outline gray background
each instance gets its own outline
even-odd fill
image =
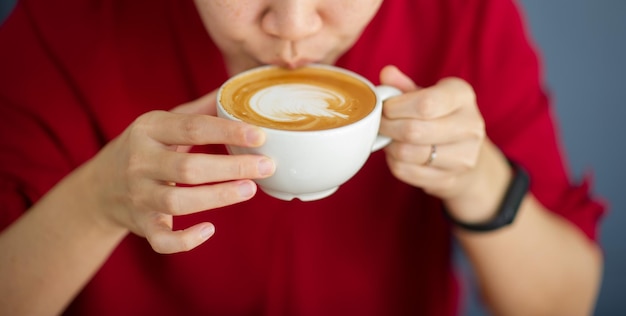
[[[626,214],[622,211],[626,206],[626,194],[623,189],[626,172],[622,164],[626,155],[624,137],[626,130],[623,121],[626,116],[626,60],[626,0],[519,0],[521,8],[528,19],[531,33],[541,53],[546,69],[546,80],[555,103],[565,149],[568,154],[573,176],[578,179],[591,172],[594,176],[595,191],[607,201],[610,207],[602,225],[601,241],[606,257],[604,279],[595,315],[626,315],[625,294],[621,291],[626,290],[626,245],[623,241],[626,237]],[[486,314],[479,304],[474,291],[470,291],[467,301],[466,315],[482,315]],[[0,0],[0,20],[6,15],[15,0]],[[471,275],[463,257],[459,255],[460,268],[468,274],[467,287],[471,289]]]

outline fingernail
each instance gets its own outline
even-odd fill
[[[211,237],[214,233],[215,231],[215,227],[212,225],[206,225],[201,229],[200,234],[202,239],[207,239]]]
[[[247,198],[253,196],[255,192],[255,186],[252,182],[248,181],[244,181],[239,184],[239,193],[241,197]]]
[[[259,161],[258,165],[258,169],[259,173],[263,176],[268,176],[273,174],[274,172],[274,164],[272,160],[268,158],[264,158]]]

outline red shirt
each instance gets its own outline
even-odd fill
[[[206,220],[216,224],[217,235],[194,251],[172,255],[157,255],[144,239],[129,234],[67,310],[67,314],[108,315],[210,314],[215,315],[448,315],[458,313],[458,291],[453,270],[450,227],[442,215],[440,201],[395,179],[389,172],[382,152],[374,153],[362,170],[333,196],[316,202],[284,202],[259,194],[249,202],[174,220],[178,228]],[[22,1],[0,30],[0,226],[8,226],[60,179],[92,156],[142,113],[156,109],[169,109],[216,89],[227,77],[221,56],[204,29],[191,1],[166,0],[102,1]],[[592,240],[604,207],[590,196],[588,184],[576,185],[569,180],[549,102],[542,90],[540,66],[512,0],[387,0],[355,46],[336,63],[357,72],[377,83],[381,67],[393,63],[424,87],[445,76],[460,76],[474,86],[490,139],[530,172],[532,191],[543,205],[574,223]],[[208,147],[201,150],[224,152],[222,147]]]

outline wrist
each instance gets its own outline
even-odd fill
[[[458,219],[451,215],[448,211],[444,209],[444,215],[456,226],[467,231],[478,232],[487,232],[496,230],[511,224],[515,219],[518,210],[528,190],[529,184],[529,177],[525,170],[520,166],[514,162],[509,160],[508,162],[512,169],[513,175],[507,188],[494,214],[487,220],[472,222],[463,221]]]
[[[116,209],[120,209],[119,205],[111,204],[110,199],[104,198],[103,193],[109,191],[101,186],[111,182],[101,176],[96,161],[97,157],[76,168],[68,178],[69,187],[74,193],[77,202],[83,210],[82,212],[93,227],[96,227],[103,232],[120,233],[127,234],[128,230],[120,221],[115,220],[115,214],[111,213]]]
[[[487,141],[483,147],[478,164],[471,174],[467,174],[467,179],[464,186],[464,190],[452,198],[444,199],[444,205],[451,216],[461,221],[469,223],[477,223],[489,221],[496,215],[500,203],[512,178],[512,173],[511,168],[506,158],[494,145]]]

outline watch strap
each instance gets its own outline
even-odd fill
[[[518,164],[510,160],[508,160],[513,172],[512,178],[495,216],[489,222],[475,223],[468,223],[460,221],[455,218],[444,208],[444,215],[455,225],[468,231],[477,232],[487,232],[496,230],[509,225],[513,222],[523,199],[528,191],[530,182],[528,173]]]

